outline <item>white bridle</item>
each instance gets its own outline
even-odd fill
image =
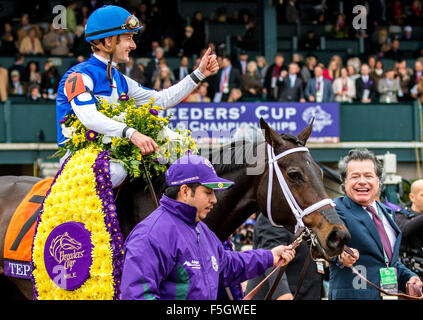
[[[281,188],[284,195],[297,221],[295,228],[295,233],[299,227],[304,227],[304,224],[302,220],[303,217],[327,205],[330,205],[335,208],[335,204],[333,200],[329,198],[324,199],[312,205],[305,209],[301,209],[292,193],[289,188],[278,164],[277,161],[282,158],[292,153],[297,152],[309,152],[308,148],[304,147],[298,147],[290,149],[275,156],[273,147],[268,144],[269,179],[268,183],[267,204],[267,212],[268,218],[272,225],[276,227],[283,227],[280,225],[275,224],[272,218],[271,211],[271,201],[273,181],[273,170],[275,171]]]

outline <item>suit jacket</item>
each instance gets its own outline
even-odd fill
[[[253,240],[253,248],[256,249],[258,248],[271,249],[279,245],[290,245],[294,240],[294,234],[290,232],[285,228],[275,227],[271,224],[267,217],[260,214],[257,219],[254,227]],[[283,294],[290,293],[294,294],[296,289],[300,274],[306,259],[309,254],[309,249],[306,243],[303,241],[300,246],[296,248],[296,256],[288,265],[284,274],[273,295],[273,299]],[[320,300],[322,291],[322,274],[318,273],[316,263],[312,261],[309,266],[301,288],[297,296],[298,300]],[[259,290],[253,299],[256,300],[263,300],[271,286],[276,275],[276,272]],[[250,279],[247,284],[246,294],[257,286],[271,271],[274,268],[268,268],[264,274],[256,278]]]
[[[221,101],[227,101],[231,90],[234,88],[238,88],[238,89],[242,90],[243,86],[243,82],[241,74],[239,70],[233,67],[232,67],[230,72],[229,75],[228,85],[229,91],[228,93],[222,94],[222,98]],[[220,87],[219,89],[220,84],[221,76],[224,69],[220,69],[217,74],[217,75],[214,79],[214,89],[215,93],[220,91]]]
[[[368,280],[379,286],[380,284],[380,278],[379,269],[387,267],[384,260],[383,248],[382,243],[374,223],[367,212],[359,205],[354,202],[347,196],[343,196],[335,199],[337,213],[344,222],[351,235],[351,239],[347,245],[358,250],[360,255],[354,266],[364,275],[363,272]],[[345,267],[340,263],[330,265],[329,299],[338,300],[377,300],[381,299],[379,291],[374,288],[355,276],[349,268]],[[397,235],[396,241],[393,250],[392,260],[389,265],[397,269],[398,289],[405,292],[405,286],[409,278],[416,275],[404,266],[399,259],[399,251],[402,235],[401,231],[395,222],[395,212],[390,208],[379,202],[376,203],[388,220]]]
[[[272,100],[277,99],[278,95],[277,90],[278,90],[277,81],[275,84],[275,88],[276,92],[275,93],[272,87],[272,82],[273,74],[275,70],[276,66],[276,64],[271,64],[267,69],[265,74],[263,87],[267,90],[267,98],[268,100]],[[281,71],[284,70],[288,71],[286,65],[282,65],[277,75],[276,79],[279,78],[280,74]]]
[[[173,72],[175,77],[175,81],[178,82],[180,81],[180,67],[176,68],[175,68]],[[188,67],[187,66],[187,71],[189,75],[192,71],[192,69]]]
[[[285,102],[299,102],[299,100],[304,98],[303,82],[301,78],[297,75],[294,85],[291,89],[289,74],[284,78],[282,78],[282,81],[278,81],[279,92],[279,96],[278,101]]]
[[[334,97],[332,85],[331,81],[327,79],[323,78],[324,85],[323,88],[323,93],[322,102],[332,102],[334,101]],[[305,90],[305,96],[309,101],[309,96],[313,96],[316,100],[316,78],[311,78],[307,83]]]
[[[363,95],[363,93],[366,88],[363,80],[362,77],[358,77],[355,82],[356,90],[356,101],[362,101]],[[376,80],[371,77],[369,77],[368,84],[368,89],[370,90],[369,94],[369,98],[374,102],[376,98],[377,94],[375,81]]]
[[[392,79],[391,84],[388,88],[387,82],[387,78],[384,78],[379,81],[378,86],[378,91],[380,95],[379,102],[384,103],[389,101],[390,103],[394,103],[398,102],[398,92],[400,88],[400,84],[398,79]]]

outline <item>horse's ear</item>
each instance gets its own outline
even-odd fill
[[[263,131],[264,129],[264,134],[265,140],[267,143],[273,147],[277,144],[283,144],[283,141],[277,132],[270,127],[261,116],[260,121],[260,126]]]
[[[315,118],[313,116],[312,120],[308,126],[302,131],[300,133],[298,136],[298,140],[300,140],[304,146],[306,143],[312,132],[313,124]]]

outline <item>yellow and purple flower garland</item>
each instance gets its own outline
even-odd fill
[[[109,173],[110,152],[106,151],[101,152],[97,149],[89,147],[78,151],[62,165],[46,197],[37,221],[36,232],[34,239],[32,259],[34,299],[60,300],[71,299],[81,300],[96,299],[117,299],[119,295],[119,289],[123,259],[123,238],[118,223]],[[92,263],[90,267],[90,276],[78,289],[70,291],[59,288],[52,280],[48,274],[44,263],[44,245],[48,236],[54,228],[68,221],[81,222],[91,234],[92,252]]]

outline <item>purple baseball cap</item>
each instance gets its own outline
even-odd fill
[[[196,182],[211,189],[218,190],[223,190],[228,188],[234,184],[234,182],[218,177],[213,166],[209,160],[199,155],[188,154],[178,159],[170,166],[166,172],[166,180],[168,186],[177,186]]]

